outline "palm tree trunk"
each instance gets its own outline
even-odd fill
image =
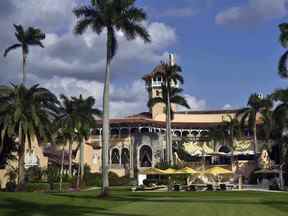
[[[109,188],[109,181],[108,176],[109,172],[108,157],[108,152],[110,137],[109,112],[110,114],[110,78],[111,52],[111,34],[108,29],[107,36],[107,52],[105,80],[104,86],[103,99],[103,130],[102,128],[103,133],[102,140],[103,138],[102,147],[102,196],[106,196],[108,194]]]
[[[60,175],[59,190],[61,193],[62,191],[62,187],[63,175],[64,165],[64,161],[65,157],[64,159],[65,153],[64,155],[65,151],[64,146],[62,148],[62,153],[61,164]]]
[[[69,151],[68,149],[69,153],[69,171],[68,171],[70,176],[72,176],[72,140],[69,140]]]
[[[171,110],[170,101],[168,98],[168,104],[169,102],[168,109],[168,124],[167,122],[168,126],[168,139],[169,155],[169,165],[173,166],[174,162],[173,157],[173,153],[172,140],[171,125]]]
[[[168,106],[166,103],[166,132],[165,136],[166,142],[166,152],[165,159],[167,164],[170,165],[170,154],[169,139],[169,123],[168,110]]]
[[[25,87],[26,81],[26,73],[25,68],[26,66],[27,56],[23,50],[22,53],[22,59],[23,57],[22,62],[22,85],[24,85]]]
[[[79,159],[80,163],[80,182],[82,182],[84,174],[84,144],[83,139],[81,139],[79,140],[80,144],[80,161]]]
[[[255,120],[253,130],[253,138],[254,148],[254,152],[255,162],[257,159],[258,146],[257,139],[257,129],[256,118]]]
[[[25,140],[24,142],[23,137],[21,123],[19,125],[19,133],[18,131],[19,137],[19,142],[18,159],[18,186],[20,190],[22,190],[24,185],[25,185]]]

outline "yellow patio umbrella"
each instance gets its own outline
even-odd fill
[[[144,169],[144,173],[148,175],[157,175],[164,174],[166,173],[162,170],[157,168],[149,168],[145,170]]]
[[[229,170],[222,167],[213,167],[205,171],[205,174],[210,174],[215,176],[222,175],[232,175],[233,173],[233,172]]]
[[[167,168],[169,169],[163,170],[164,174],[172,175],[173,174],[177,174],[177,170],[171,168]]]
[[[176,171],[176,174],[195,174],[199,173],[195,170],[189,167],[185,167],[185,168],[180,169]]]

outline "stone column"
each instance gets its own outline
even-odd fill
[[[134,151],[133,138],[131,133],[131,129],[129,129],[129,136],[130,142],[129,157],[129,174],[130,178],[134,178],[135,177],[134,174]]]

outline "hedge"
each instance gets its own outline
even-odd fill
[[[50,188],[50,185],[47,183],[28,183],[26,186],[26,191],[29,192],[48,192]]]

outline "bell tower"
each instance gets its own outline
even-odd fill
[[[145,82],[146,88],[148,92],[149,101],[152,98],[158,97],[162,97],[162,88],[163,80],[162,76],[165,72],[162,64],[161,64],[157,66],[156,66],[153,71],[149,74],[143,77],[143,79]],[[151,107],[149,111],[152,115],[152,119],[157,120],[165,120],[165,104],[159,103]],[[176,64],[175,57],[173,54],[169,54],[169,62],[172,66]],[[176,105],[172,104],[172,107],[173,111],[176,111]]]

